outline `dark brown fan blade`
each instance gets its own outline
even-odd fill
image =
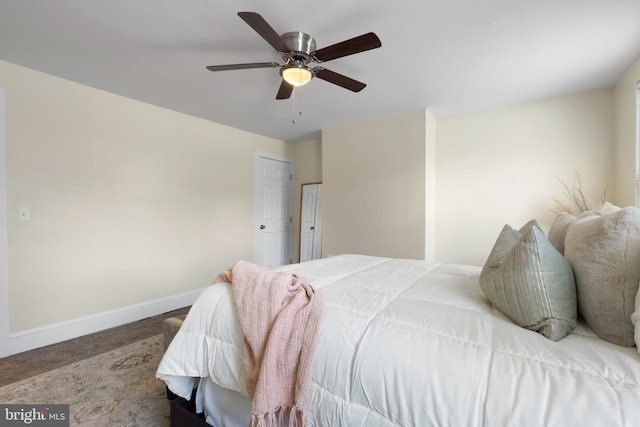
[[[264,68],[269,68],[278,67],[280,64],[273,62],[264,62],[260,63],[253,63],[235,64],[208,66],[206,68],[211,71],[216,71],[237,70],[241,69]]]
[[[365,88],[366,84],[355,80],[340,74],[320,67],[314,69],[315,76],[321,79],[345,88],[354,92],[358,92]]]
[[[290,52],[290,50],[280,36],[266,21],[260,14],[253,12],[238,12],[238,16],[242,19],[275,49],[280,52]]]
[[[277,100],[285,99],[289,99],[293,91],[293,86],[289,84],[284,80],[283,79],[276,97]]]
[[[381,42],[377,36],[371,32],[354,38],[326,47],[316,51],[312,54],[317,60],[324,62],[338,58],[377,48],[381,47]]]

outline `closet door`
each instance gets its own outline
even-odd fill
[[[321,256],[321,215],[320,202],[321,184],[303,184],[302,189],[301,217],[300,244],[300,262],[318,258]]]

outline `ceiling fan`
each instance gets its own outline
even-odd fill
[[[308,34],[301,32],[288,32],[280,36],[266,21],[260,14],[253,12],[238,12],[239,16],[277,51],[281,54],[284,62],[282,65],[275,62],[268,62],[206,66],[209,71],[220,71],[259,68],[271,68],[280,67],[280,73],[283,79],[275,99],[289,99],[295,86],[301,86],[307,83],[314,77],[324,80],[355,92],[361,91],[367,85],[353,79],[320,66],[310,67],[309,63],[320,63],[381,47],[381,42],[377,36],[371,32],[316,50],[316,43],[314,38]]]

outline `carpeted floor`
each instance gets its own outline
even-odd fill
[[[155,378],[155,372],[163,353],[162,322],[165,318],[187,313],[187,308],[142,321],[13,356],[0,360],[0,370],[4,386],[0,386],[0,403],[45,404],[69,404],[70,425],[159,427],[168,426],[169,407],[163,382]],[[7,381],[5,374],[13,379]]]

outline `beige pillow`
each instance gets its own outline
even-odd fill
[[[640,210],[634,207],[627,207],[609,213],[601,214],[593,212],[587,212],[579,216],[567,229],[565,240],[565,256],[571,264],[575,275],[578,298],[578,310],[588,324],[600,338],[622,346],[634,346],[634,327],[631,320],[631,316],[635,308],[635,300],[640,280]]]
[[[566,232],[570,224],[576,220],[575,216],[565,212],[558,215],[554,220],[549,230],[548,237],[549,242],[557,249],[560,254],[564,254],[565,246],[565,240]]]
[[[556,217],[551,225],[548,236],[548,239],[561,254],[565,254],[564,253],[566,231],[571,223],[575,222],[576,216],[566,212],[562,212],[556,216]],[[614,205],[609,202],[604,202],[597,212],[601,214],[607,213],[619,210],[621,208]]]
[[[494,246],[480,275],[480,286],[489,300],[519,326],[538,332],[555,342],[568,335],[577,325],[577,311],[576,292],[573,274],[569,263],[549,242],[535,221],[531,221],[517,231],[505,225]]]

